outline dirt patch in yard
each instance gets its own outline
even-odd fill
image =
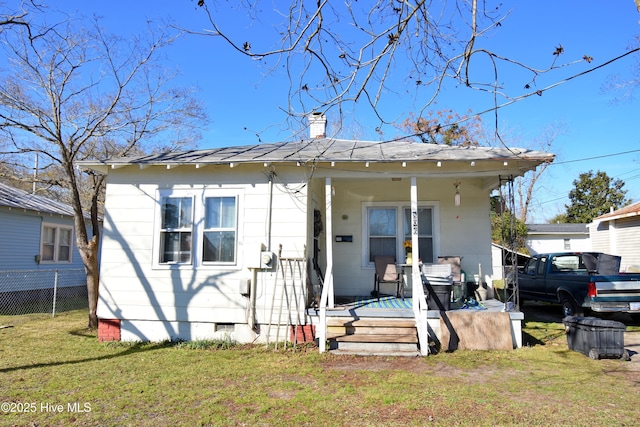
[[[420,372],[431,371],[433,368],[426,365],[420,357],[410,357],[358,356],[347,356],[341,355],[330,358],[322,363],[323,368],[329,370],[357,371],[361,370],[372,371],[399,370],[415,372]]]

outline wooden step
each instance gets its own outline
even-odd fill
[[[408,328],[415,327],[415,320],[411,318],[361,318],[355,319],[351,317],[327,317],[327,326],[340,326],[365,327],[369,326],[374,327],[404,327]]]
[[[335,336],[332,339],[338,342],[351,342],[374,343],[417,343],[418,341],[417,335],[415,332],[412,334],[395,335],[379,334],[359,334]]]
[[[419,342],[414,318],[402,317],[354,317],[342,315],[340,316],[327,316],[327,338],[330,343],[330,351],[342,354],[383,355],[414,355],[419,354],[418,346]]]
[[[356,327],[352,326],[327,326],[327,335],[342,335],[365,334],[381,334],[388,335],[405,334],[412,331],[415,331],[415,327],[390,327],[360,326]]]

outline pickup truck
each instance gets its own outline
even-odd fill
[[[520,301],[533,300],[560,303],[565,316],[581,316],[588,310],[599,313],[612,313],[627,312],[635,318],[640,318],[640,274],[619,273],[620,257],[596,252],[564,252],[558,253],[538,254],[532,257],[517,274]]]

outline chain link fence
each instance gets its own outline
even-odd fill
[[[80,309],[88,307],[85,269],[68,269],[66,270],[8,270],[0,271],[0,315],[19,315],[37,313],[50,313],[53,317],[58,312]]]

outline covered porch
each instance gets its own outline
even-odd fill
[[[404,298],[384,294],[381,298],[364,296],[348,297],[338,297],[333,308],[326,309],[325,316],[327,350],[337,354],[412,356],[459,350],[509,350],[522,347],[522,322],[525,316],[519,311],[505,311],[505,303],[495,299],[480,300],[478,306],[469,308],[463,305],[463,301],[451,302],[449,311],[426,310],[425,324],[420,327],[416,324],[412,297]],[[321,325],[321,309],[317,307],[307,309],[307,317],[318,332]],[[419,339],[418,332],[421,328],[427,331],[426,345]]]
[[[482,301],[482,309],[475,310],[462,307],[463,300],[457,299],[445,309],[436,310],[429,306],[427,292],[423,285],[422,264],[435,265],[441,255],[455,254],[461,261],[468,278],[484,286],[490,297],[492,272],[489,193],[500,183],[500,175],[488,177],[485,171],[472,171],[461,181],[441,176],[433,176],[424,170],[401,178],[388,178],[389,173],[363,178],[361,171],[351,170],[349,177],[325,177],[322,201],[325,231],[321,254],[323,285],[317,307],[307,312],[315,328],[321,353],[326,351],[363,354],[419,354],[423,356],[435,351],[452,351],[458,349],[512,349],[521,346],[521,313],[499,301],[490,299]],[[405,299],[388,287],[380,292],[387,295],[378,302],[374,285],[374,258],[381,254],[393,256],[395,265],[402,270]],[[459,190],[462,183],[467,189],[462,207]],[[387,234],[377,232],[375,220],[382,222]],[[388,224],[375,215],[392,217]],[[407,245],[412,248],[411,257],[405,258]]]

